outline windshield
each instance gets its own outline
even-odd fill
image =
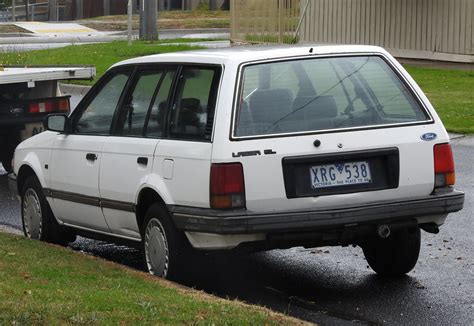
[[[327,130],[333,129],[419,122],[430,119],[405,85],[383,59],[377,56],[355,56],[352,57],[316,58],[249,65],[243,69],[237,107],[234,136],[239,137]]]

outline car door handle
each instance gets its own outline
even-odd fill
[[[137,164],[141,165],[145,165],[145,167],[148,163],[148,158],[146,157],[138,157],[137,160]]]
[[[87,153],[86,155],[86,159],[90,161],[96,161],[98,157],[96,154],[92,153]]]

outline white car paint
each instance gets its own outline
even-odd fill
[[[433,144],[449,142],[449,137],[433,107],[416,83],[393,57],[381,48],[370,46],[307,46],[272,49],[255,47],[241,49],[237,48],[209,51],[196,51],[148,56],[122,61],[111,68],[125,65],[163,63],[197,63],[222,65],[223,69],[214,119],[212,142],[179,141],[170,139],[148,139],[100,136],[57,135],[52,132],[46,132],[23,143],[17,148],[15,160],[15,174],[23,164],[31,165],[44,187],[137,204],[140,191],[146,188],[154,189],[166,204],[204,208],[210,208],[209,191],[210,167],[212,163],[240,162],[243,166],[245,181],[246,209],[254,213],[270,213],[292,211],[303,211],[315,208],[321,209],[344,205],[361,205],[385,201],[411,199],[429,195],[434,188]],[[291,137],[263,138],[251,140],[232,140],[232,126],[236,78],[239,74],[241,64],[258,61],[349,54],[376,54],[385,58],[409,84],[431,116],[434,123],[411,126],[365,130],[351,130],[318,134],[303,134]],[[294,156],[336,153],[376,149],[398,148],[400,155],[400,172],[399,187],[392,189],[325,196],[288,199],[285,192],[282,168],[282,158]],[[50,202],[56,217],[61,223],[140,241],[140,232],[133,212],[125,212],[112,209],[95,207],[54,199]],[[225,235],[210,234],[188,231],[187,237],[195,248],[216,249],[232,248],[243,242],[262,240],[265,236],[261,233]],[[234,157],[233,153],[272,149],[277,154],[241,157]],[[61,143],[64,138],[79,137],[74,148],[62,148]],[[434,143],[421,140],[420,136],[429,132],[436,133],[438,137]],[[430,217],[424,217],[422,221],[435,221],[438,225],[442,224],[446,215],[437,215]],[[89,151],[98,152],[98,160],[92,163],[85,160],[84,155]],[[143,156],[149,159],[147,167],[136,166],[136,156]],[[316,149],[313,145],[314,139],[319,139],[322,145]],[[44,169],[45,163],[50,165],[49,172]],[[37,146],[41,141],[42,149]]]

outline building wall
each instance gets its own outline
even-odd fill
[[[474,62],[474,0],[309,0],[307,11],[303,12],[308,0],[301,0],[302,22],[300,33],[300,42],[351,44],[366,44],[377,45],[387,48],[393,55],[403,57],[466,62]]]

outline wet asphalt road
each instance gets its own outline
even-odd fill
[[[459,144],[454,146],[457,165],[457,188],[466,192],[466,201],[464,210],[450,216],[438,236],[422,232],[422,249],[417,266],[408,276],[397,279],[384,279],[377,276],[369,269],[360,248],[349,248],[329,247],[314,249],[295,248],[248,255],[235,255],[223,257],[206,257],[190,264],[190,276],[182,283],[227,298],[236,298],[252,303],[263,305],[299,318],[325,325],[365,324],[376,325],[474,325],[474,240],[473,236],[474,176],[473,166],[474,158],[474,147]],[[82,239],[70,245],[72,249],[89,253],[139,269],[144,269],[138,250]],[[7,179],[4,174],[0,179],[0,224],[16,230],[21,230],[19,205],[7,192]]]

